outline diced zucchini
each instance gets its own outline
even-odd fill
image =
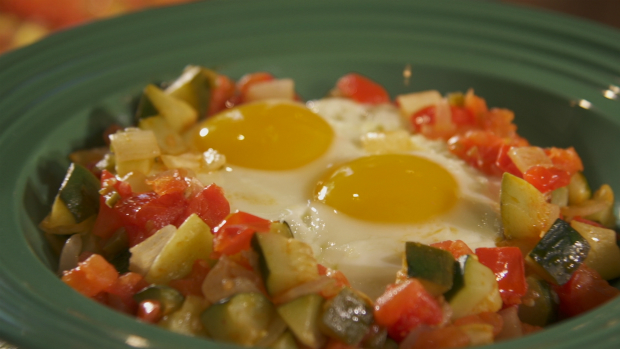
[[[500,211],[505,237],[508,239],[521,239],[537,241],[543,233],[547,231],[554,221],[559,215],[559,208],[558,206],[547,203],[545,196],[531,184],[520,178],[506,172],[502,177],[500,197]]]
[[[325,336],[321,332],[319,328],[319,324],[322,307],[324,301],[323,297],[317,294],[309,294],[298,298],[282,305],[277,308],[277,312],[287,324],[297,339],[304,345],[314,349],[322,347],[326,340]]]
[[[198,117],[198,112],[190,105],[186,102],[182,100],[167,94],[156,86],[149,83],[144,89],[144,93],[155,107],[157,110],[159,115],[163,116],[175,132],[182,132],[186,130],[196,122]]]
[[[568,205],[569,199],[569,191],[567,187],[560,187],[562,188],[555,189],[551,194],[551,203],[560,207],[564,207]]]
[[[440,295],[446,292],[452,288],[454,276],[455,259],[450,252],[438,248],[415,242],[406,242],[405,249],[405,253],[407,269],[407,276],[417,278],[424,286],[428,291],[435,295]]]
[[[165,284],[174,279],[182,278],[190,273],[194,261],[198,259],[203,259],[207,261],[211,261],[210,257],[213,251],[213,236],[210,228],[197,214],[191,214],[185,221],[176,231],[168,241],[154,261],[145,278],[149,283],[160,284]]]
[[[490,269],[479,262],[475,255],[464,255],[457,260],[453,286],[445,295],[453,311],[453,318],[456,319],[466,316],[488,311],[495,312],[501,309],[502,305],[502,300],[499,291],[495,275]]]
[[[294,236],[291,229],[289,224],[285,221],[275,221],[271,223],[270,228],[270,233],[275,233],[283,236],[287,238],[294,238]]]
[[[130,248],[131,257],[129,261],[130,264],[129,269],[134,272],[138,273],[142,275],[147,275],[154,261],[176,232],[176,227],[172,225],[168,225],[157,231],[157,232],[140,243]]]
[[[570,225],[589,242],[590,249],[584,263],[598,272],[605,280],[609,280],[620,277],[620,249],[617,244],[616,232],[613,230],[599,227],[573,220]]]
[[[273,305],[263,294],[257,293],[240,293],[223,302],[215,304],[206,309],[201,315],[201,319],[204,327],[210,337],[216,340],[233,343],[245,346],[254,346],[267,334],[267,330],[271,322],[278,316]]]
[[[159,302],[161,307],[162,315],[167,315],[181,308],[185,298],[179,291],[171,287],[160,285],[152,285],[140,291],[133,296],[134,300],[139,303],[144,301],[151,300]]]
[[[556,321],[558,312],[559,300],[557,295],[546,281],[534,276],[528,276],[526,279],[528,287],[527,292],[523,298],[523,303],[519,305],[518,315],[521,321],[531,325],[543,327]]]
[[[334,297],[325,302],[321,316],[320,327],[323,333],[329,336],[349,345],[355,345],[359,344],[369,331],[374,319],[372,306],[368,304],[365,300],[349,288],[345,287]]]
[[[571,180],[568,186],[569,196],[569,205],[577,205],[591,198],[592,194],[590,187],[585,176],[580,172],[576,172],[571,178]]]
[[[168,330],[185,335],[199,336],[208,336],[203,326],[200,316],[209,304],[204,298],[193,295],[188,295],[185,299],[179,309],[164,317],[157,325]]]
[[[294,239],[290,239],[278,234],[270,233],[257,233],[253,235],[251,242],[252,248],[258,253],[259,261],[259,268],[266,288],[271,296],[276,296],[290,289],[291,288],[318,278],[318,272],[317,263],[310,246],[300,241]]]
[[[293,335],[290,331],[287,330],[273,343],[269,346],[269,348],[274,349],[298,349],[298,348],[297,344]]]
[[[100,182],[89,170],[82,166],[72,163],[69,168],[60,189],[58,193],[58,198],[64,204],[75,220],[75,223],[79,223],[98,213],[99,205],[99,196]]]
[[[136,119],[138,120],[149,117],[153,116],[158,115],[158,111],[151,101],[147,95],[143,92],[140,97],[137,108],[136,113]]]
[[[188,148],[184,140],[169,124],[163,116],[157,115],[150,117],[141,119],[139,122],[139,128],[143,130],[149,130],[153,132],[157,141],[157,143],[163,154],[177,155],[186,152]]]
[[[168,94],[186,102],[198,112],[198,116],[202,117],[206,115],[209,108],[209,104],[211,95],[211,87],[215,84],[214,80],[217,74],[211,70],[198,66],[187,66],[180,77],[171,84],[165,91]]]
[[[536,271],[541,276],[549,282],[559,285],[566,283],[571,277],[573,273],[583,262],[586,258],[590,249],[588,241],[583,237],[565,221],[561,219],[557,219],[550,229],[543,237],[529,254],[526,259],[526,263]]]

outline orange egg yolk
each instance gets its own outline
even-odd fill
[[[225,155],[228,163],[249,168],[265,170],[287,170],[297,168],[307,164],[318,158],[328,150],[334,137],[334,133],[330,126],[325,120],[302,105],[292,103],[259,102],[245,105],[225,111],[203,122],[194,136],[194,143],[200,152],[212,148]]]
[[[413,155],[397,154],[386,154],[363,157],[344,164],[328,172],[317,184],[314,194],[315,200],[322,202],[345,214],[362,220],[389,223],[415,223],[422,222],[447,211],[455,205],[458,195],[458,185],[452,175],[441,166],[427,159]]]

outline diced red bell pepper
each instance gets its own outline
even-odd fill
[[[439,248],[447,251],[451,253],[455,259],[457,259],[462,256],[474,253],[469,247],[466,243],[461,240],[447,240],[440,242],[431,244],[430,246]]]
[[[236,103],[230,100],[234,99],[236,91],[235,84],[231,79],[224,75],[218,75],[215,80],[215,85],[211,92],[211,97],[209,107],[208,115],[213,115],[218,113],[228,107],[227,103],[231,102],[231,106]]]
[[[359,103],[372,104],[390,103],[390,99],[389,95],[383,86],[368,78],[356,73],[351,73],[346,75],[345,75],[338,80],[336,84],[336,88],[343,97],[349,98]]]
[[[506,247],[480,248],[476,249],[476,253],[481,263],[493,271],[496,277],[500,293],[505,306],[516,305],[521,303],[521,299],[525,294],[527,290],[527,285],[525,277],[523,256],[521,250],[517,247],[508,246]]]
[[[240,211],[229,215],[219,226],[214,229],[214,243],[213,247],[216,255],[231,255],[250,249],[250,243],[252,236],[255,232],[269,232],[271,221]]]
[[[137,303],[132,297],[139,291],[148,286],[148,283],[145,281],[143,276],[137,273],[131,272],[127,272],[127,273],[120,275],[114,284],[104,290],[107,295],[105,303],[107,305],[114,309],[128,314],[135,315],[137,310]]]
[[[145,322],[154,324],[161,320],[163,316],[162,308],[160,302],[156,300],[146,300],[139,303],[137,312],[136,317],[141,320]]]
[[[598,274],[595,270],[588,267],[584,264],[582,264],[573,274],[569,281],[562,286],[553,286],[560,299],[560,311],[563,315],[568,317],[577,316],[601,305],[620,295],[620,291],[611,285]]]
[[[432,326],[437,325],[442,321],[443,316],[442,309],[438,301],[429,294],[417,279],[411,278],[397,284],[393,284],[388,286],[384,294],[379,297],[375,304],[374,314],[375,320],[378,324],[387,328],[390,336],[397,341],[404,339],[410,331],[423,324]]]

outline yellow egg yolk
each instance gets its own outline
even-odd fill
[[[194,143],[201,152],[212,148],[225,155],[228,163],[249,168],[265,170],[285,170],[297,168],[309,163],[318,158],[328,150],[334,137],[334,133],[330,126],[323,118],[301,105],[292,103],[259,102],[245,105],[225,111],[203,122],[194,136]]]
[[[335,168],[324,176],[318,183],[315,189],[314,198],[332,207],[338,211],[358,219],[369,221],[391,223],[412,223],[421,222],[449,210],[456,203],[458,195],[458,185],[452,175],[442,167],[427,159],[413,155],[397,154],[385,154],[359,158]]]

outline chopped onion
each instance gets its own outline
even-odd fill
[[[549,166],[553,165],[551,159],[547,155],[542,148],[533,146],[528,146],[526,147],[514,147],[508,151],[508,155],[518,169],[521,173],[525,173],[530,167],[537,165]]]
[[[502,310],[497,313],[502,316],[503,322],[503,326],[501,332],[496,336],[496,340],[504,340],[516,338],[523,336],[522,325],[520,320],[518,316],[518,308],[514,306]]]
[[[409,117],[414,113],[418,111],[423,108],[433,105],[437,105],[442,99],[441,95],[438,91],[434,90],[425,91],[419,92],[396,96],[396,101],[402,114],[407,117]]]
[[[271,99],[276,99],[295,100],[294,80],[290,79],[277,79],[261,82],[250,85],[244,100],[247,102]]]
[[[271,299],[275,305],[286,303],[304,295],[321,293],[323,291],[331,290],[335,287],[337,287],[334,279],[324,275],[322,275],[315,279],[292,288],[285,292]]]
[[[60,255],[58,269],[58,273],[61,274],[65,271],[77,267],[79,260],[79,256],[82,250],[82,238],[80,234],[74,234],[69,237],[66,241],[63,247]]]
[[[280,316],[275,316],[271,322],[266,331],[268,333],[253,346],[257,347],[261,347],[266,348],[271,346],[281,335],[287,328],[287,324],[284,321]]]
[[[243,267],[224,255],[219,260],[212,270],[208,273],[202,285],[202,292],[206,299],[212,303],[215,303],[221,300],[232,296],[236,294],[246,292],[261,293],[261,278],[254,272]]]
[[[609,204],[605,202],[597,200],[586,200],[578,205],[568,206],[560,208],[562,214],[569,220],[576,216],[585,217],[607,209],[609,208]]]
[[[150,159],[154,158],[160,155],[160,149],[158,145],[157,140],[153,132],[149,130],[131,129],[125,129],[127,130],[110,135],[111,147],[113,150],[117,162],[122,161],[126,161]]]

